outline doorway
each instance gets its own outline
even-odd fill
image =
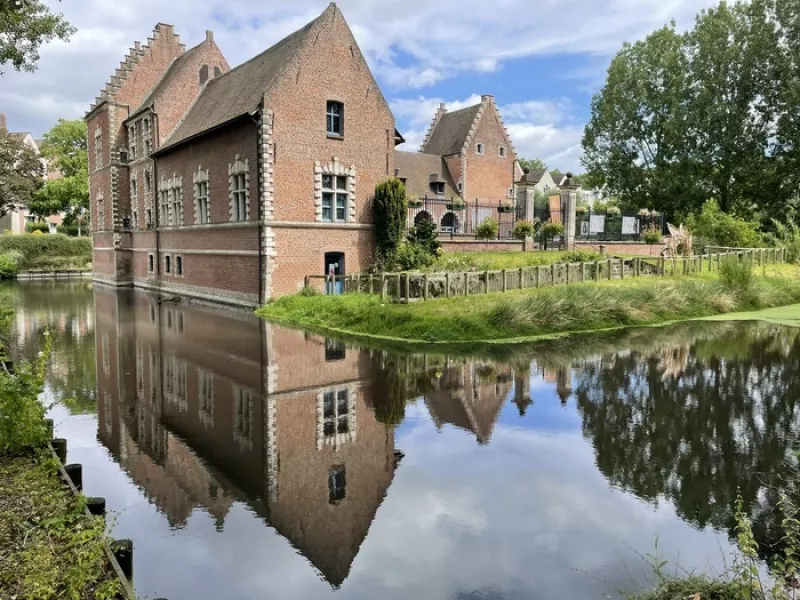
[[[329,252],[324,254],[324,273],[326,277],[326,294],[333,295],[339,295],[343,293],[344,289],[345,260],[344,253],[338,252]]]

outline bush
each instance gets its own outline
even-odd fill
[[[88,237],[73,238],[62,235],[45,235],[35,233],[27,235],[0,236],[0,254],[11,251],[18,251],[23,257],[20,268],[25,269],[37,260],[61,257],[69,257],[76,263],[88,264],[92,259],[92,243]]]
[[[657,244],[661,243],[663,238],[661,232],[656,225],[649,225],[642,233],[642,240],[647,244],[651,246]]]
[[[57,233],[65,235],[72,237],[83,236],[88,236],[90,233],[89,227],[85,224],[80,227],[80,234],[79,232],[79,228],[77,224],[66,224],[57,226]]]
[[[319,291],[315,288],[311,286],[304,286],[300,293],[301,296],[306,297],[312,297],[316,296],[321,295]]]
[[[475,229],[475,234],[477,239],[484,240],[489,240],[496,239],[499,231],[499,225],[497,220],[492,218],[485,218]]]
[[[0,280],[14,278],[20,271],[23,258],[22,254],[16,251],[7,251],[9,252],[0,253]]]
[[[524,240],[529,237],[533,236],[534,232],[534,225],[530,221],[524,220],[518,220],[515,224],[512,230],[512,234],[514,238],[520,240]]]
[[[747,260],[740,260],[735,257],[727,257],[721,262],[719,274],[720,279],[724,286],[733,292],[741,296],[751,291],[753,284],[753,274],[751,261]]]
[[[441,248],[441,244],[439,240],[436,225],[431,219],[422,219],[415,227],[411,229],[407,237],[409,242],[417,244],[423,248],[433,257],[437,255]]]
[[[395,253],[402,241],[402,234],[406,224],[407,218],[406,189],[404,184],[398,178],[392,178],[381,183],[376,186],[374,204],[374,216],[377,241],[378,262],[386,261]]]
[[[783,223],[773,219],[772,223],[775,231],[767,236],[766,241],[771,245],[778,247],[785,248],[787,252],[787,262],[792,263],[800,262],[800,228],[793,219],[791,214],[787,222]]]
[[[406,271],[415,270],[430,266],[434,261],[435,256],[430,254],[425,247],[420,244],[415,242],[407,241],[398,248],[395,254],[395,258],[396,266],[401,270]]]
[[[557,236],[563,236],[564,232],[564,228],[563,224],[549,221],[542,225],[539,232],[544,240],[545,248],[547,248],[548,242],[552,241],[553,238]]]
[[[49,226],[47,223],[39,222],[27,222],[25,226],[26,233],[32,233],[38,231],[44,233],[49,233]]]
[[[574,250],[563,253],[563,262],[568,263],[575,263],[594,262],[602,259],[603,257],[600,253],[587,250]]]
[[[749,248],[763,245],[758,222],[744,220],[724,212],[720,208],[716,200],[711,199],[706,201],[700,213],[690,214],[687,220],[687,226],[694,236],[704,239],[710,245],[729,248]]]

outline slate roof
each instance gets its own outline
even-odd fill
[[[327,18],[330,11],[335,9],[329,7],[326,11],[301,29],[291,34],[262,53],[224,74],[211,80],[167,141],[162,150],[251,112],[258,107],[265,92],[274,81],[286,63],[290,61],[305,44],[313,27],[319,22]]]
[[[397,177],[406,179],[406,188],[408,192],[415,194],[422,198],[426,196],[431,197],[435,196],[430,186],[432,174],[436,173],[445,183],[445,197],[450,198],[459,195],[455,184],[444,160],[441,156],[437,155],[415,152],[408,152],[395,150],[395,165]]]
[[[478,104],[456,111],[448,112],[441,116],[434,128],[430,138],[423,148],[423,152],[430,154],[435,154],[443,156],[460,153],[482,104]]]
[[[539,183],[544,176],[547,171],[544,167],[540,169],[533,169],[524,175],[521,181],[526,182],[535,183],[533,184]]]
[[[135,111],[131,113],[131,118],[150,106],[176,75],[181,71],[183,67],[198,49],[207,42],[205,41],[185,52],[180,56],[174,59],[162,77],[153,89],[145,98]]]

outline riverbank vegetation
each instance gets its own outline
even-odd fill
[[[63,235],[49,235],[35,233],[20,235],[0,235],[0,279],[13,277],[22,271],[49,271],[88,270],[92,259],[92,246],[91,239],[86,237],[76,238]]]
[[[107,560],[105,552],[105,520],[101,517],[90,517],[84,512],[85,497],[73,495],[59,478],[58,463],[45,448],[49,432],[44,420],[46,408],[39,400],[50,350],[49,335],[38,357],[33,363],[16,363],[12,370],[8,361],[8,331],[13,314],[6,294],[0,292],[0,586],[4,598],[34,598],[38,600],[69,598],[79,600],[116,598],[121,591],[120,582]]]
[[[646,277],[628,280],[561,286],[437,300],[401,305],[382,301],[378,296],[357,294],[338,296],[299,295],[281,298],[259,310],[261,315],[273,321],[320,331],[341,332],[356,336],[390,339],[418,343],[430,342],[445,343],[518,341],[539,336],[658,323],[800,303],[800,283],[795,266],[770,265],[766,275],[754,276],[749,266],[740,268],[732,264],[718,273],[681,278]]]

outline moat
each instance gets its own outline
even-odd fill
[[[740,489],[758,541],[766,548],[777,540],[777,485],[795,470],[793,447],[800,422],[800,330],[766,323],[697,323],[574,338],[476,357],[397,354],[274,326],[245,311],[185,302],[173,303],[133,290],[116,291],[81,282],[27,282],[8,286],[15,306],[15,352],[19,358],[35,354],[45,327],[53,332],[53,355],[44,398],[55,401],[56,434],[69,440],[69,461],[83,463],[84,493],[106,498],[115,536],[134,540],[134,583],[141,597],[254,599],[379,598],[473,599],[604,598],[645,586],[651,570],[640,556],[656,552],[687,570],[714,571],[730,559],[735,497]]]

